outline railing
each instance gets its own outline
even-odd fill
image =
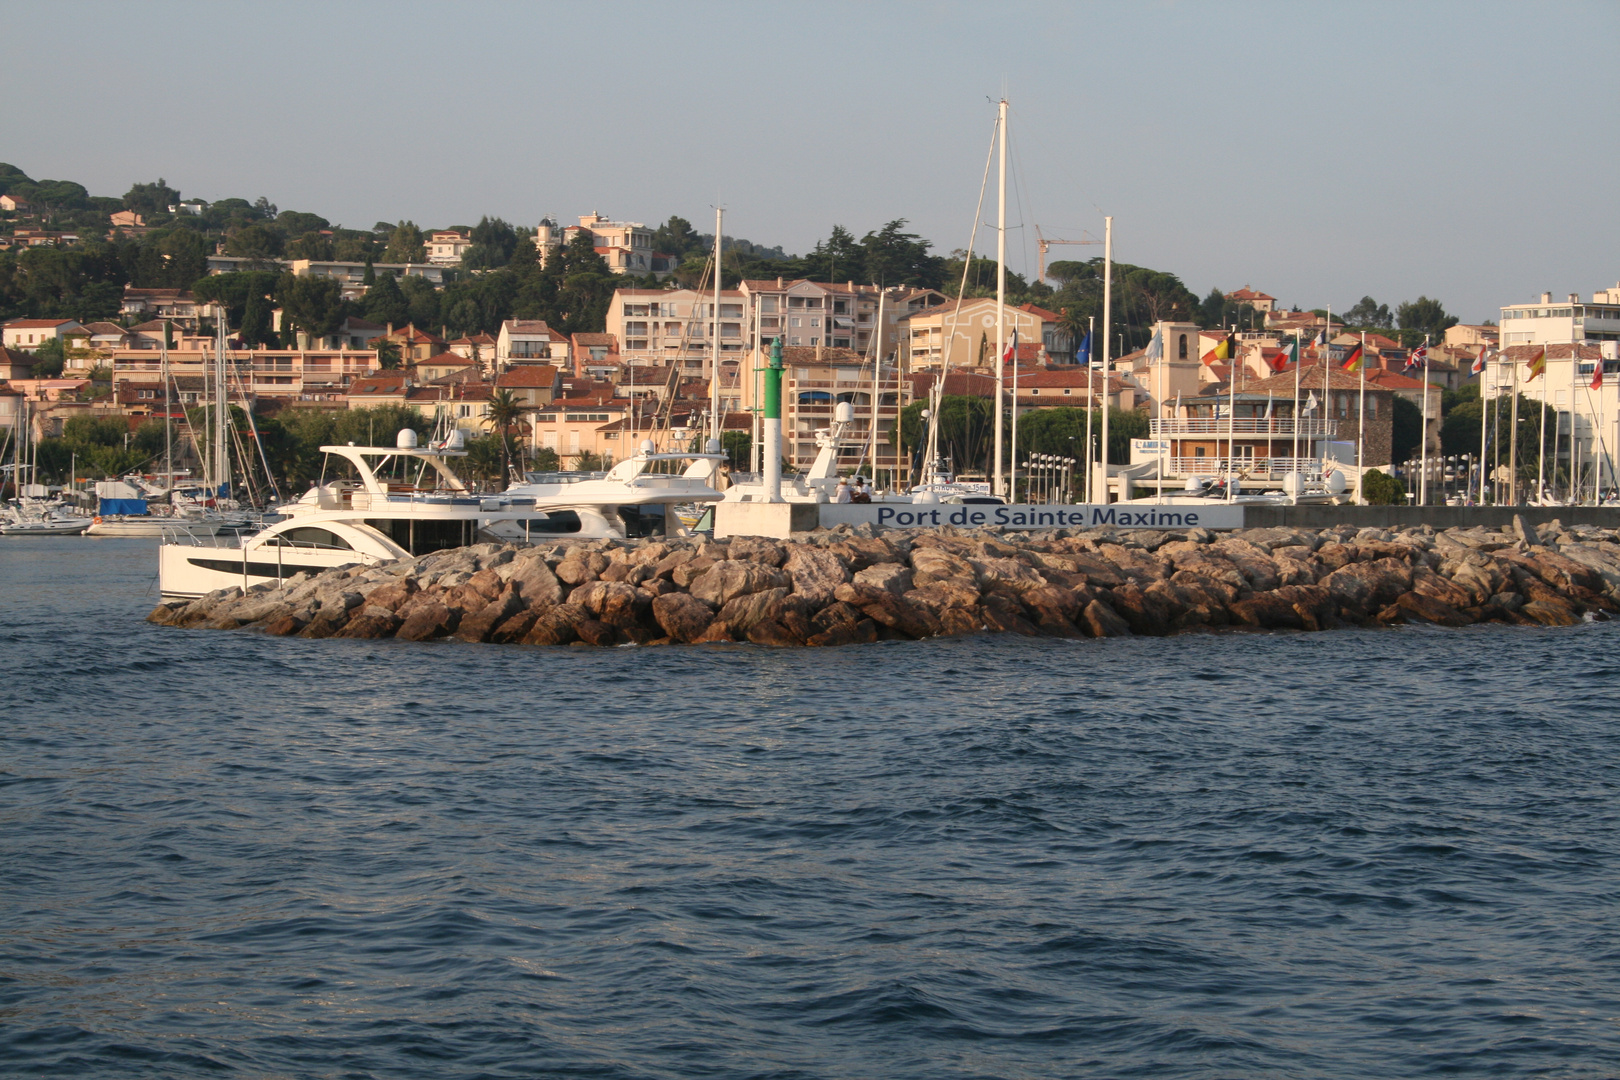
[[[1221,457],[1178,457],[1165,457],[1164,469],[1166,477],[1207,476],[1226,476],[1229,467],[1232,474],[1239,477],[1277,479],[1296,471],[1310,479],[1320,478],[1322,462],[1320,458],[1271,457],[1267,458]]]
[[[1274,418],[1176,418],[1176,419],[1150,419],[1150,434],[1155,437],[1179,435],[1226,435],[1331,436],[1337,434],[1338,420]]]

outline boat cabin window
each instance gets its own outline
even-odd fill
[[[582,527],[577,512],[568,510],[557,510],[517,523],[524,526],[529,535],[548,535],[578,533]]]
[[[807,391],[799,393],[799,404],[803,405],[822,404],[831,404],[831,394],[825,391]]]
[[[312,547],[345,550],[352,550],[352,545],[342,537],[327,529],[309,526],[305,526],[286,530],[268,539],[266,545],[286,547]]]
[[[388,518],[384,519],[366,519],[365,524],[380,531],[396,544],[414,556],[418,556],[442,550],[470,545],[477,542],[477,521],[469,519],[435,520],[408,518]]]
[[[640,506],[619,506],[618,514],[624,526],[626,538],[635,538],[664,535],[665,529],[665,507],[659,503]]]

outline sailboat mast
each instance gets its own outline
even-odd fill
[[[215,437],[214,457],[215,461],[215,474],[211,479],[210,498],[218,499],[222,485],[229,482],[230,472],[227,445],[227,393],[225,381],[225,357],[228,322],[227,310],[222,303],[220,307],[220,317],[216,329],[216,353],[214,361]]]
[[[884,321],[885,297],[885,289],[880,284],[877,312],[877,325],[875,333],[873,384],[869,430],[869,442],[872,474],[871,479],[872,485],[876,487],[878,466],[877,449],[877,436],[879,417],[879,405],[881,398],[882,376],[881,370],[883,351],[882,333]]]
[[[714,303],[712,324],[713,336],[711,344],[710,437],[718,445],[721,438],[722,422],[720,415],[720,333],[721,329],[720,310],[722,283],[721,261],[723,208],[716,207],[716,217],[714,258]]]
[[[1110,340],[1111,326],[1112,216],[1105,216],[1105,269],[1102,346],[1103,399],[1101,409],[1101,442],[1099,458],[1101,464],[1102,502],[1106,504],[1111,501],[1108,487],[1109,429],[1108,381],[1111,364]]]
[[[1006,247],[1006,172],[1007,102],[1004,97],[998,104],[998,163],[997,290],[996,345],[994,358],[996,396],[994,420],[993,491],[999,495],[1007,495],[1003,472],[1003,435],[1005,399],[1003,354],[1005,346],[1005,273]]]

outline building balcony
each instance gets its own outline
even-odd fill
[[[1150,435],[1155,438],[1173,436],[1267,436],[1291,438],[1295,436],[1333,436],[1337,434],[1338,421],[1325,419],[1259,418],[1233,418],[1179,418],[1150,420]]]

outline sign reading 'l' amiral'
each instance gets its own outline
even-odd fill
[[[1206,505],[1170,504],[1091,504],[1079,505],[1013,504],[1009,505],[916,503],[826,504],[820,506],[820,523],[825,527],[846,524],[872,523],[886,527],[933,527],[947,525],[962,527],[998,526],[1011,529],[1112,527],[1117,528],[1169,529],[1198,527],[1216,530],[1243,528],[1243,506],[1212,501]]]

